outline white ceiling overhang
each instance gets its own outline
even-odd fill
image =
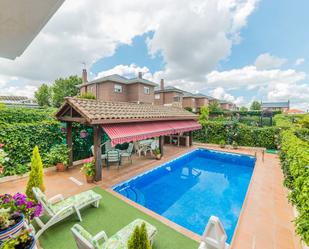
[[[58,9],[65,0],[0,0],[0,57],[4,57],[10,59],[14,59],[22,54],[28,46]]]

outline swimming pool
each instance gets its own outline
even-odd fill
[[[255,162],[255,157],[237,154],[199,148],[183,155],[175,159],[122,183],[117,185],[113,188],[116,192],[182,226],[202,236],[202,234],[210,216],[215,215],[221,220],[228,236],[228,242],[231,241],[253,171]]]

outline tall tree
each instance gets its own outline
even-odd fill
[[[53,104],[53,106],[58,107],[64,102],[64,98],[67,97],[75,96],[78,94],[79,90],[77,86],[78,85],[82,83],[82,79],[79,77],[75,75],[76,76],[71,76],[67,78],[60,78],[56,80],[55,81],[52,88],[53,92],[52,100]]]
[[[253,101],[250,107],[250,110],[261,110],[261,103],[257,101]]]
[[[215,101],[210,104],[209,105],[209,111],[212,112],[218,112],[222,111],[222,108],[221,108],[219,103],[216,101]]]
[[[249,111],[248,110],[248,108],[244,106],[242,106],[241,108],[240,106],[240,111],[243,112]]]
[[[42,84],[39,88],[35,93],[35,97],[37,101],[37,103],[41,106],[50,106],[51,104],[51,91],[50,87],[46,84]]]
[[[199,118],[199,122],[201,125],[205,125],[209,117],[209,108],[205,106],[203,106],[202,108],[201,106]]]

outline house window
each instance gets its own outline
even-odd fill
[[[144,87],[144,94],[150,94],[150,88],[148,87]]]
[[[160,99],[160,94],[155,94],[155,99]]]
[[[173,101],[176,102],[180,102],[181,100],[180,96],[175,96],[174,98],[173,96]]]
[[[119,85],[115,84],[114,87],[114,92],[121,93],[122,93],[123,90],[121,85]]]

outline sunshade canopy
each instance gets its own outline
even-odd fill
[[[105,124],[101,126],[107,134],[111,140],[112,146],[126,142],[136,141],[159,136],[168,135],[185,132],[201,129],[201,125],[193,120],[186,120],[182,121],[165,121],[149,122],[131,123]]]

